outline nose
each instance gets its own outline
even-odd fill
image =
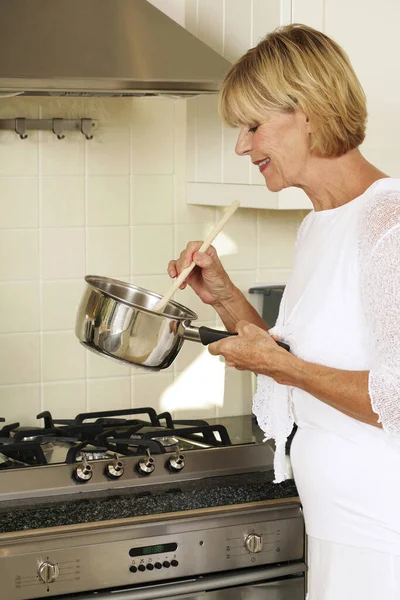
[[[241,128],[238,136],[235,148],[235,153],[240,156],[244,156],[250,152],[252,147],[251,142],[251,135],[247,128]]]

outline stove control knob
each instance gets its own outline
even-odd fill
[[[59,575],[59,569],[58,565],[48,562],[44,562],[39,565],[38,572],[38,576],[40,580],[44,583],[49,584],[55,582]]]
[[[114,479],[116,479],[122,476],[124,472],[123,464],[120,460],[116,459],[115,460],[107,464],[106,469],[106,474],[109,478]]]
[[[92,478],[93,474],[93,471],[91,465],[90,465],[85,461],[75,469],[74,476],[76,480],[80,483],[84,483],[88,481]]]
[[[179,471],[183,469],[185,465],[185,458],[183,454],[178,451],[179,452],[176,452],[170,456],[167,462],[167,466],[170,470],[175,471]]]
[[[153,458],[152,458],[148,449],[147,450],[147,456],[142,458],[141,458],[137,464],[137,469],[140,475],[150,475],[155,469],[155,462]]]
[[[244,544],[249,553],[257,553],[261,552],[263,545],[263,543],[262,536],[257,534],[251,534],[246,537],[245,542]]]

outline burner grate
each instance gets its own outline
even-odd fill
[[[74,419],[55,419],[49,411],[45,411],[36,416],[43,421],[43,427],[21,428],[19,423],[4,425],[0,430],[0,454],[22,462],[28,466],[32,466],[63,462],[69,464],[81,461],[83,456],[89,461],[92,457],[105,455],[132,456],[144,456],[148,454],[163,454],[174,451],[181,447],[187,450],[196,447],[212,447],[231,446],[231,441],[226,428],[220,424],[212,425],[202,420],[174,420],[168,411],[158,415],[155,410],[149,407],[141,408],[91,412],[78,414]],[[57,447],[57,459],[48,460],[49,449]],[[0,418],[3,424],[6,419]]]

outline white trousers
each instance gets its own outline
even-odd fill
[[[309,550],[309,575],[307,600],[400,600],[400,557],[373,550],[339,544],[318,539],[308,536]]]

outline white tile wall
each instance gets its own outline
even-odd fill
[[[24,177],[0,177],[0,228],[12,229],[15,228],[34,228],[38,226],[38,222],[39,206],[38,202],[39,192],[36,178]]]
[[[86,141],[81,134],[70,134],[60,141],[50,134],[31,133],[24,142],[10,132],[0,132],[0,416],[32,423],[41,410],[50,410],[59,418],[69,418],[82,411],[146,405],[182,416],[202,417],[246,413],[250,412],[251,386],[249,374],[226,369],[222,362],[195,343],[185,342],[178,360],[163,373],[148,373],[126,367],[89,353],[80,346],[74,335],[74,319],[83,288],[83,276],[89,272],[122,278],[162,294],[171,285],[166,273],[167,261],[178,254],[187,241],[204,237],[219,217],[217,208],[188,206],[185,201],[186,163],[186,105],[191,102],[159,98],[123,99],[80,98],[42,99],[0,99],[0,117],[30,116],[74,118],[84,116],[99,119],[99,126],[92,141]],[[285,213],[240,209],[217,241],[225,265],[236,284],[245,291],[256,281],[284,281],[290,271],[292,249],[297,227],[304,214],[300,211]],[[213,309],[204,305],[188,289],[177,293],[176,299],[198,313],[201,322],[211,326],[218,323]],[[215,18],[221,19],[222,2],[200,0],[199,7],[215,11]]]

